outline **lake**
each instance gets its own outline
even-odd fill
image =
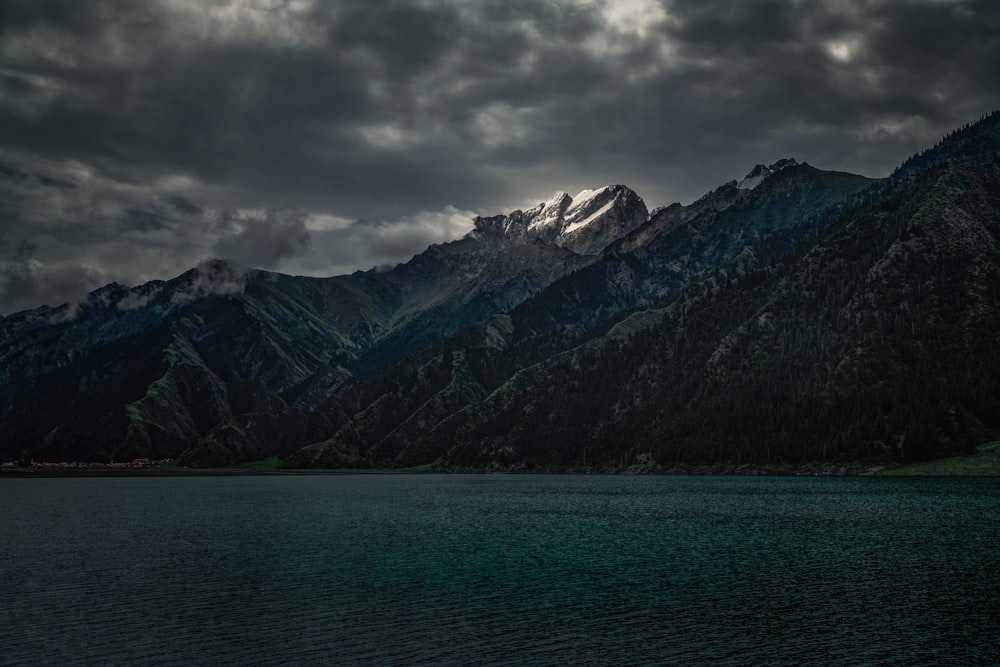
[[[350,475],[346,476],[0,479],[0,665],[109,664],[151,665],[340,664],[349,665],[484,664],[979,664],[1000,662],[1000,478],[869,478],[463,475]]]

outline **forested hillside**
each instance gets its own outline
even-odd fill
[[[349,398],[355,412],[330,437],[289,459],[291,465],[408,465],[433,462],[447,469],[622,469],[639,464],[649,469],[680,463],[791,463],[858,460],[915,461],[968,451],[1000,431],[1000,176],[993,149],[978,146],[975,160],[923,156],[929,167],[879,185],[776,263],[748,273],[738,258],[703,274],[660,307],[635,311],[596,331],[580,325],[551,328],[541,335],[517,336],[514,319],[502,318],[362,380]],[[996,115],[975,126],[985,137],[995,136]],[[945,141],[941,151],[956,150]]]
[[[278,456],[287,467],[392,467],[422,465],[448,470],[658,470],[682,464],[726,465],[869,461],[916,461],[965,452],[1000,433],[1000,114],[993,113],[949,135],[883,180],[823,170],[789,159],[754,167],[743,180],[727,182],[689,205],[673,204],[650,213],[637,193],[621,185],[556,196],[527,210],[475,220],[475,230],[458,241],[436,245],[395,268],[329,278],[304,278],[243,269],[222,260],[209,261],[177,278],[129,288],[113,284],[93,292],[83,303],[14,314],[0,321],[0,453],[5,459],[96,460],[167,457],[189,467],[226,465]]]

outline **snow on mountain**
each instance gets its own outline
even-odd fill
[[[476,228],[469,234],[470,238],[501,245],[541,241],[568,248],[579,254],[596,255],[609,243],[633,230],[649,218],[645,205],[635,192],[623,185],[608,185],[600,188],[583,190],[573,197],[564,192],[558,192],[548,200],[526,211],[516,210],[506,215],[476,218]]]
[[[574,220],[571,222],[567,221],[568,223],[563,229],[562,234],[564,235],[575,231],[590,224],[608,212],[614,204],[614,200],[607,203],[594,213],[582,219]]]
[[[787,158],[778,161],[768,166],[761,164],[756,165],[737,185],[737,189],[752,189],[769,177],[778,171],[787,167],[796,165],[797,161],[793,158]]]
[[[564,214],[572,199],[566,192],[557,192],[553,197],[526,212],[528,216],[532,219],[528,226],[528,230],[541,230],[553,228],[559,225]]]
[[[567,218],[571,218],[576,215],[595,199],[608,191],[612,186],[608,185],[601,188],[595,189],[585,189],[572,198],[572,205],[567,209],[566,214]]]

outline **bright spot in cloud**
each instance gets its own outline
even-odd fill
[[[313,231],[328,231],[332,230],[343,229],[351,225],[353,221],[347,218],[325,214],[311,214],[305,222],[306,229]]]
[[[388,150],[405,148],[417,142],[414,135],[396,124],[384,123],[364,126],[359,129],[362,138],[371,146]]]
[[[654,0],[609,0],[598,5],[598,14],[605,29],[595,32],[582,42],[583,47],[593,56],[599,58],[618,57],[627,54],[638,46],[651,40],[659,42],[659,48],[664,60],[669,60],[674,54],[674,49],[663,33],[657,33],[657,29],[669,20],[669,16],[661,3]],[[658,70],[662,63],[654,61],[651,65],[653,70]],[[630,79],[636,78],[641,79],[641,75],[633,77],[630,71]]]
[[[654,0],[613,0],[603,4],[600,10],[601,16],[609,26],[618,32],[645,38],[651,29],[666,21],[668,16],[662,4]]]
[[[860,49],[860,40],[856,37],[852,37],[828,41],[824,46],[829,56],[840,63],[849,63],[857,56]]]
[[[489,147],[495,147],[522,142],[527,139],[531,125],[527,120],[531,114],[531,109],[516,109],[505,103],[501,102],[489,106],[481,110],[476,114],[474,123],[476,131],[482,143]]]
[[[207,5],[200,0],[168,0],[164,5],[172,19],[171,25],[184,26],[185,33],[176,35],[181,39],[196,34],[205,42],[259,43],[274,48],[292,48],[297,49],[323,46],[325,34],[321,27],[310,21],[311,0],[225,0]]]

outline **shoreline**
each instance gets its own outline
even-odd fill
[[[279,476],[352,474],[352,471],[293,469],[212,468],[128,469],[111,469],[107,470],[82,468],[78,469],[67,468],[63,469],[55,468],[36,469],[24,468],[8,468],[0,470],[0,478],[38,478],[83,477],[106,478],[142,477],[212,477],[235,476]]]
[[[910,464],[902,464],[882,459],[874,459],[846,462],[813,462],[797,464],[750,464],[746,463],[688,464],[677,463],[668,465],[638,464],[619,469],[607,468],[544,466],[540,467],[512,466],[433,468],[429,465],[401,468],[351,468],[329,469],[283,468],[277,466],[274,458],[265,465],[256,465],[252,462],[231,467],[209,468],[184,468],[171,465],[151,465],[144,467],[118,468],[0,467],[0,479],[80,477],[109,478],[138,477],[187,477],[365,475],[461,474],[613,475],[754,476],[812,476],[835,477],[902,476],[1000,476],[1000,441],[993,441],[980,446],[975,454]]]
[[[861,477],[878,476],[896,468],[888,466],[832,466],[821,469],[815,466],[751,466],[745,465],[680,465],[655,469],[600,470],[590,469],[457,469],[435,470],[387,469],[320,469],[182,468],[138,469],[44,469],[10,468],[0,470],[0,479],[83,478],[178,477],[229,477],[383,475],[411,475],[430,474],[453,475],[606,475],[631,476],[736,476]]]

